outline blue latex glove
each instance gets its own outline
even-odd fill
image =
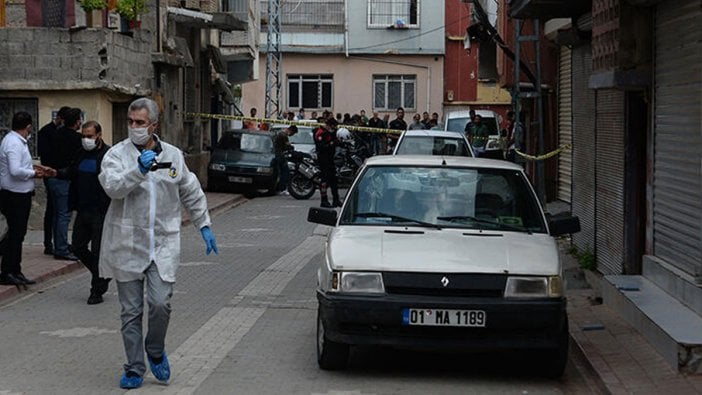
[[[202,237],[205,242],[206,248],[206,256],[213,252],[218,256],[218,251],[216,243],[215,237],[209,226],[206,226],[200,229]]]
[[[154,151],[150,150],[143,150],[138,159],[139,170],[142,174],[146,174],[150,169],[154,162],[157,155]]]

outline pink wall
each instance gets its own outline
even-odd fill
[[[323,55],[285,53],[282,62],[283,67],[282,78],[281,108],[288,110],[286,95],[287,74],[333,74],[333,112],[355,114],[364,108],[369,117],[372,112],[372,75],[377,74],[416,74],[416,109],[408,110],[405,119],[411,119],[411,112],[437,112],[441,114],[442,107],[443,73],[443,56],[388,55],[359,58],[352,56],[348,58],[341,54]],[[260,60],[260,80],[242,84],[242,111],[247,115],[251,107],[257,107],[259,116],[265,114],[265,53]],[[305,108],[308,115],[312,109]],[[430,87],[427,95],[428,83]]]

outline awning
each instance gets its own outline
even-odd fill
[[[207,13],[176,7],[167,7],[169,18],[176,23],[192,28],[207,29],[218,29],[226,31],[232,31],[236,30],[243,31],[247,30],[248,24],[244,21],[236,17],[231,13],[219,12],[211,13]]]
[[[152,54],[152,62],[165,64],[182,67],[194,67],[194,61],[189,49],[186,39],[182,37],[174,37],[172,42],[176,45],[171,48],[163,48],[167,50],[161,53],[156,53]]]

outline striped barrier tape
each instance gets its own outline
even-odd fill
[[[570,144],[566,144],[561,146],[557,149],[548,153],[541,155],[535,156],[524,153],[518,150],[514,150],[517,154],[528,160],[537,161],[548,159],[557,155],[566,150],[570,150],[573,146]]]
[[[225,120],[252,121],[259,123],[278,124],[316,127],[321,126],[324,124],[314,121],[293,121],[278,119],[261,118],[241,116],[218,114],[184,112],[183,115],[187,118],[195,118],[216,119]],[[344,125],[338,125],[351,131],[390,134],[401,134],[402,130],[398,130],[379,128],[374,128],[362,126]]]

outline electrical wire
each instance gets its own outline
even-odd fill
[[[363,47],[349,48],[349,50],[360,50],[373,48],[380,47],[405,41],[409,40],[426,35],[427,34],[432,33],[446,27],[460,22],[465,19],[470,17],[470,15],[465,16],[467,17],[460,18],[453,22],[447,25],[440,26],[436,28],[428,30],[427,31],[400,39],[373,45]]]

